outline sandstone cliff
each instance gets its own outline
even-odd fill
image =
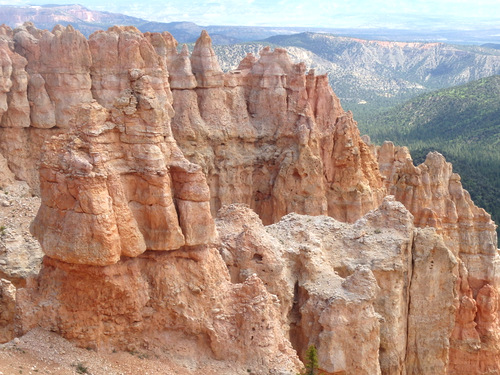
[[[344,112],[326,77],[307,72],[304,64],[292,64],[284,50],[265,48],[258,58],[249,54],[234,72],[221,71],[208,34],[203,31],[191,55],[185,46],[178,53],[177,42],[167,33],[141,33],[133,27],[114,27],[86,38],[70,26],[43,32],[28,24],[14,30],[1,28],[0,152],[11,172],[5,171],[5,185],[16,179],[27,181],[33,193],[40,192],[41,206],[31,228],[45,255],[40,273],[14,294],[12,285],[2,281],[0,332],[4,340],[41,326],[83,345],[101,350],[158,347],[173,351],[172,341],[181,342],[186,354],[205,360],[229,360],[241,371],[282,374],[298,372],[307,345],[317,345],[322,369],[330,374],[499,374],[500,331],[498,325],[499,256],[494,224],[487,213],[475,206],[442,155],[431,153],[425,163],[415,167],[407,151],[387,143],[379,149],[362,140],[351,113]]]
[[[381,171],[384,176],[389,193],[392,194],[413,213],[415,225],[422,227],[431,227],[441,234],[445,244],[459,260],[460,271],[457,289],[459,300],[457,306],[455,327],[451,339],[450,362],[450,373],[458,374],[481,373],[498,373],[500,369],[498,351],[500,344],[498,329],[499,308],[498,304],[499,270],[499,253],[497,247],[496,225],[491,219],[490,215],[471,201],[469,193],[462,188],[459,175],[452,172],[452,167],[439,153],[430,153],[424,163],[418,166],[414,166],[407,149],[395,146],[390,142],[386,142],[374,152],[378,155]],[[480,309],[486,303],[487,315],[481,315]]]
[[[432,229],[415,230],[412,223],[413,217],[400,203],[388,197],[381,206],[353,224],[346,224],[324,216],[313,217],[289,214],[276,224],[266,227],[248,208],[232,205],[220,210],[218,227],[222,237],[222,255],[228,265],[234,282],[242,282],[249,274],[257,273],[271,293],[276,294],[281,301],[282,317],[287,323],[290,339],[301,355],[311,343],[318,347],[320,364],[327,373],[364,374],[431,374],[445,374],[448,361],[448,340],[453,328],[456,295],[454,289],[458,272],[456,259]]]
[[[306,72],[305,64],[292,64],[284,50],[267,48],[261,51],[260,58],[248,55],[236,70],[223,75],[214,55],[209,36],[203,33],[194,48],[192,57],[188,60],[187,49],[168,58],[175,112],[172,122],[173,133],[185,155],[204,169],[211,192],[213,214],[224,204],[239,202],[248,204],[267,224],[275,222],[288,212],[296,212],[313,215],[327,214],[341,220],[352,222],[380,204],[383,194],[382,183],[375,160],[361,140],[351,114],[343,111],[337,98],[329,86],[327,76],[315,76],[313,71]]]
[[[171,134],[172,100],[165,61],[159,58],[149,40],[133,28],[115,28],[94,35],[88,40],[70,27],[41,32],[28,25],[12,33],[20,52],[25,54],[34,75],[38,74],[53,105],[54,125],[59,131],[39,150],[33,146],[32,153],[40,152],[39,174],[42,203],[31,228],[46,255],[39,276],[17,292],[16,332],[22,334],[37,326],[58,332],[84,346],[99,348],[111,347],[132,350],[137,347],[160,346],[173,349],[171,342],[179,339],[190,353],[199,353],[198,357],[233,361],[242,368],[252,368],[255,373],[292,373],[298,370],[300,362],[281,328],[273,299],[258,278],[249,278],[245,283],[236,285],[230,283],[226,267],[214,246],[217,236],[209,204],[210,194],[202,169],[186,160]],[[13,164],[12,169],[19,179],[25,171],[35,170],[34,166]],[[10,288],[1,298],[8,308],[12,305]],[[5,317],[7,329],[12,323],[12,314]],[[251,354],[244,349],[258,341]],[[51,52],[59,58],[47,62]],[[32,114],[37,112],[37,106],[31,106]]]

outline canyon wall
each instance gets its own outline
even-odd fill
[[[186,45],[178,52],[177,43],[168,33],[141,33],[133,27],[115,27],[85,37],[70,26],[44,32],[27,23],[18,29],[1,28],[0,125],[0,162],[9,168],[4,185],[15,178],[27,182],[33,193],[41,196],[41,206],[30,228],[45,254],[40,273],[14,294],[12,285],[2,282],[0,301],[6,312],[0,321],[4,340],[39,326],[57,332],[83,346],[132,350],[137,347],[159,346],[173,350],[172,341],[181,342],[187,356],[231,361],[258,374],[299,372],[306,348],[313,343],[318,349],[321,368],[328,374],[499,374],[500,330],[498,326],[499,255],[494,223],[485,211],[475,206],[444,158],[433,152],[421,166],[414,166],[408,151],[388,143],[378,148],[362,140],[351,112],[344,112],[327,79],[291,62],[284,50],[264,48],[258,58],[249,54],[235,71],[224,73],[220,68],[207,33],[203,32],[190,55]]]
[[[18,51],[24,54],[33,75],[38,75],[42,94],[53,104],[52,123],[47,123],[47,141],[40,147],[27,148],[39,161],[39,183],[41,206],[30,228],[45,254],[40,274],[16,292],[16,314],[5,315],[6,339],[14,332],[21,334],[39,326],[59,333],[85,347],[133,350],[150,346],[174,349],[173,341],[186,350],[185,357],[232,361],[241,372],[250,368],[256,373],[293,374],[300,368],[300,362],[281,328],[274,300],[258,278],[250,278],[241,284],[232,284],[226,267],[214,245],[218,239],[210,208],[210,192],[201,168],[185,159],[172,136],[170,122],[173,112],[167,69],[146,37],[133,28],[115,28],[95,35],[89,40],[70,27],[60,27],[51,32],[37,30],[28,25],[14,31],[10,36]],[[7,141],[4,154],[16,177],[32,176],[36,166],[17,162],[18,154],[11,153]],[[37,115],[37,105],[26,112],[15,112],[9,105],[2,118],[28,119]],[[2,303],[12,311],[12,288],[2,283]],[[4,124],[16,135],[23,134],[9,122]],[[32,89],[32,84],[24,88],[25,97]],[[36,179],[26,179],[34,187]],[[253,346],[251,355],[244,349]]]
[[[338,99],[331,89],[326,76],[315,76],[314,71],[306,72],[305,64],[292,64],[285,50],[264,48],[258,59],[249,53],[236,70],[223,74],[218,64],[208,35],[202,33],[189,60],[186,49],[179,53],[170,47],[167,60],[171,77],[175,114],[172,123],[173,134],[187,158],[201,166],[211,189],[212,209],[214,213],[223,205],[236,202],[248,204],[268,224],[278,221],[286,213],[295,212],[313,215],[326,214],[343,221],[353,222],[371,209],[378,207],[384,194],[381,177],[376,162],[363,142],[351,114],[344,112]]]
[[[247,207],[240,205],[231,205],[221,209],[217,223],[222,241],[222,254],[234,282],[241,282],[254,272],[262,279],[268,290],[280,298],[283,318],[288,323],[290,341],[302,356],[309,345],[316,344],[322,369],[330,374],[431,374],[445,374],[448,361],[449,337],[453,329],[456,298],[455,287],[458,271],[456,259],[433,229],[414,229],[412,216],[399,202],[388,196],[380,206],[353,224],[342,223],[326,216],[287,215],[278,223],[264,228],[260,219]]]
[[[482,373],[498,373],[500,366],[498,351],[500,347],[500,338],[498,328],[499,311],[498,296],[498,289],[500,285],[500,261],[497,243],[496,225],[485,210],[474,205],[468,192],[462,188],[459,175],[452,172],[452,166],[438,152],[429,153],[423,164],[414,166],[407,148],[394,146],[391,142],[385,142],[382,146],[374,150],[378,157],[381,172],[385,178],[388,193],[393,195],[413,213],[415,225],[421,227],[432,227],[441,235],[447,247],[454,253],[460,263],[457,290],[459,301],[456,307],[456,323],[451,339],[450,362],[450,373],[457,374]]]

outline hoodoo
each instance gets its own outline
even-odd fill
[[[176,40],[168,33],[142,33],[133,27],[115,27],[92,34],[88,40],[70,26],[41,31],[28,23],[16,29],[0,28],[0,167],[1,187],[10,185],[14,179],[25,181],[42,202],[30,228],[44,253],[40,272],[19,283],[0,279],[0,338],[4,342],[38,328],[53,331],[81,346],[104,351],[162,348],[172,364],[187,363],[184,374],[218,373],[295,374],[301,370],[306,348],[316,345],[320,367],[326,374],[411,374],[418,375],[500,374],[499,286],[500,260],[494,223],[484,210],[476,207],[442,155],[431,152],[423,164],[415,166],[407,149],[387,143],[377,148],[361,138],[352,113],[343,110],[326,77],[291,61],[285,50],[264,48],[258,56],[248,55],[234,71],[222,72],[212,47],[210,36],[203,31],[191,54],[185,45],[178,52]]]

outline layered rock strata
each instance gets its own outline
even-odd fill
[[[37,169],[44,140],[70,129],[81,104],[96,101],[108,110],[114,105],[115,99],[131,86],[130,69],[140,69],[146,75],[159,107],[168,108],[172,100],[175,111],[172,127],[176,139],[189,160],[201,166],[210,187],[212,214],[225,203],[246,202],[268,223],[274,222],[291,211],[307,214],[328,214],[341,220],[352,222],[379,205],[384,194],[381,178],[375,161],[360,137],[352,115],[343,111],[325,76],[315,76],[313,71],[307,72],[304,64],[293,64],[283,49],[263,50],[259,59],[249,56],[243,60],[238,70],[227,73],[222,72],[213,51],[209,35],[203,32],[190,57],[186,48],[178,54],[175,40],[167,33],[142,35],[131,28],[108,33],[96,32],[87,40],[72,28],[56,27],[52,32],[38,30],[28,23],[12,31],[6,27],[2,28],[4,59],[6,64],[2,102],[6,112],[0,125],[4,128],[0,140],[0,149],[17,177],[27,181],[34,191],[38,191]],[[137,85],[144,85],[137,75]],[[172,91],[164,90],[170,84]]]
[[[295,373],[300,364],[276,317],[276,303],[258,278],[251,278],[239,286],[230,283],[226,267],[213,245],[218,239],[210,208],[210,192],[201,168],[184,157],[171,134],[172,100],[165,61],[159,57],[150,41],[134,28],[116,28],[96,33],[88,40],[70,27],[41,32],[28,25],[15,31],[13,38],[20,53],[26,54],[32,74],[42,76],[47,94],[54,106],[54,126],[61,130],[42,146],[39,171],[42,202],[31,229],[46,255],[39,275],[17,294],[16,333],[20,334],[38,326],[57,332],[83,346],[126,349],[148,345],[169,347],[172,340],[181,340],[194,353],[200,351],[200,357],[230,360],[257,373]],[[11,305],[10,294],[2,292],[2,304]],[[254,346],[251,355],[245,350]],[[4,319],[12,322],[12,314]]]
[[[7,164],[16,179],[27,181],[33,192],[41,192],[42,204],[31,228],[46,255],[40,274],[14,295],[11,285],[2,281],[1,333],[6,340],[40,325],[88,347],[125,349],[148,345],[169,348],[174,340],[200,357],[230,360],[257,373],[296,373],[300,365],[293,346],[302,357],[309,343],[318,347],[322,369],[331,374],[473,374],[500,373],[498,313],[499,259],[495,227],[488,214],[476,207],[443,157],[432,153],[424,164],[415,167],[407,151],[387,143],[378,150],[362,140],[351,114],[343,111],[325,76],[317,76],[302,64],[293,64],[283,49],[264,49],[258,58],[249,54],[235,71],[222,73],[206,32],[198,40],[191,55],[185,45],[179,53],[176,41],[167,33],[141,33],[133,27],[116,27],[92,34],[88,41],[70,26],[44,32],[27,23],[16,30],[0,27],[0,166]],[[212,216],[220,207],[219,238]],[[11,184],[13,175],[1,172],[7,177],[0,185]],[[401,204],[384,196],[392,193]],[[245,203],[249,208],[225,204]]]
[[[185,48],[179,54],[171,52],[168,61],[175,113],[172,124],[173,133],[183,151],[190,160],[202,166],[211,190],[211,204],[213,213],[223,205],[235,202],[245,203],[255,210],[266,224],[275,222],[290,211],[312,215],[327,214],[340,220],[352,222],[380,204],[384,191],[376,162],[363,141],[350,113],[345,113],[330,87],[326,76],[316,76],[313,71],[307,72],[304,64],[293,64],[283,49],[263,49],[258,59],[249,54],[236,70],[223,74],[212,49],[210,37],[203,33],[195,46],[190,60]]]
[[[457,299],[455,285],[458,275],[457,260],[433,229],[414,229],[412,216],[399,202],[387,197],[381,206],[353,224],[345,224],[324,216],[315,217],[289,214],[276,224],[266,227],[250,209],[241,205],[229,205],[220,211],[217,223],[222,242],[221,250],[234,282],[241,282],[254,272],[260,277],[270,292],[277,295],[281,302],[281,315],[295,348],[303,357],[309,345],[317,345],[321,369],[330,374],[445,374],[447,370],[450,336],[453,329]]]
[[[147,250],[174,250],[184,246],[206,245],[215,241],[216,235],[209,207],[209,192],[200,167],[187,161],[178,148],[170,132],[170,120],[172,112],[168,82],[164,79],[167,75],[150,44],[136,30],[115,28],[107,32],[95,33],[88,44],[85,38],[74,46],[79,52],[69,49],[60,51],[63,61],[71,59],[63,53],[81,55],[93,63],[91,71],[90,62],[81,69],[80,80],[88,83],[86,90],[71,91],[76,97],[66,94],[67,101],[59,106],[60,114],[55,118],[66,118],[61,127],[69,126],[65,133],[53,138],[44,146],[40,169],[41,207],[31,229],[47,255],[65,262],[94,265],[106,265],[115,263],[123,256],[135,257]],[[69,28],[60,32],[62,40],[75,31]],[[126,73],[118,75],[114,67],[119,67]],[[106,48],[95,48],[97,41]],[[91,92],[91,73],[95,87]],[[123,61],[116,66],[116,59]]]
[[[231,362],[240,366],[241,374],[250,368],[256,374],[295,374],[301,366],[295,353],[282,331],[277,314],[276,303],[258,277],[250,277],[243,284],[230,284],[226,267],[216,249],[210,248],[193,251],[182,248],[172,252],[147,252],[135,258],[125,258],[115,264],[101,267],[72,264],[45,257],[42,269],[36,281],[18,292],[18,313],[21,318],[17,323],[19,329],[24,333],[37,326],[59,333],[84,347],[110,351],[115,348],[130,351],[158,348],[175,353],[184,348],[179,356],[189,358],[191,362],[202,364],[208,359]]]
[[[462,188],[459,175],[452,172],[452,167],[439,152],[429,153],[424,163],[415,166],[407,149],[403,147],[396,147],[391,142],[387,142],[375,151],[378,157],[381,172],[384,176],[388,192],[392,194],[410,210],[414,216],[414,224],[420,227],[432,227],[442,236],[445,244],[454,254],[460,262],[460,276],[457,291],[460,300],[457,306],[455,327],[451,339],[452,347],[450,353],[450,374],[473,374],[500,373],[500,364],[498,357],[500,346],[500,336],[497,328],[499,319],[498,290],[500,283],[500,259],[497,244],[496,226],[490,215],[473,203],[468,192]],[[487,317],[479,312],[482,304],[487,304]]]

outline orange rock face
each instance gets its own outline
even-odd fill
[[[86,56],[92,52],[92,74],[96,83],[92,94],[89,88],[84,97],[96,95],[97,101],[81,104],[68,122],[72,127],[67,133],[53,139],[44,146],[40,172],[40,182],[42,205],[32,227],[33,233],[39,240],[45,253],[52,258],[71,263],[101,265],[116,263],[123,256],[134,257],[148,250],[175,250],[185,245],[192,246],[212,243],[217,238],[209,206],[209,191],[200,168],[187,161],[178,149],[170,133],[171,99],[168,83],[161,79],[167,75],[160,68],[164,68],[148,41],[136,30],[115,28],[107,32],[94,34],[89,44],[84,43],[79,46],[86,51],[76,54]],[[116,77],[112,68],[116,58],[126,63],[126,75],[121,74],[116,87],[110,87],[107,82]],[[106,47],[94,47],[98,41]],[[69,100],[71,109],[76,98]],[[90,80],[90,66],[86,73]]]
[[[430,153],[424,163],[415,167],[406,148],[395,147],[391,142],[387,142],[377,150],[380,169],[385,178],[387,189],[413,213],[415,224],[420,227],[433,227],[442,235],[446,246],[458,257],[460,264],[460,276],[457,288],[459,299],[456,313],[455,326],[451,340],[450,355],[450,374],[473,374],[500,373],[500,364],[498,360],[500,348],[500,340],[497,322],[499,313],[498,300],[498,290],[500,283],[497,275],[500,270],[499,255],[497,247],[496,225],[486,211],[474,205],[468,192],[462,188],[459,175],[452,172],[452,167],[439,153]]]
[[[277,295],[280,301],[282,321],[294,347],[303,359],[308,346],[313,344],[317,347],[321,369],[329,374],[402,374],[446,374],[448,362],[449,338],[454,326],[456,297],[457,260],[432,228],[417,229],[412,225],[413,217],[400,203],[391,198],[386,198],[380,207],[352,224],[342,223],[325,216],[310,216],[290,214],[277,223],[266,227],[249,208],[242,205],[232,205],[221,208],[217,222],[222,244],[221,252],[234,282],[241,282],[254,272],[260,277],[270,292]]]
[[[82,64],[75,64],[77,90],[70,86],[45,84],[49,97],[54,99],[56,126],[66,129],[45,143],[41,151],[40,178],[41,206],[31,228],[46,255],[40,275],[17,293],[16,302],[19,313],[15,328],[19,334],[38,326],[55,331],[83,346],[99,348],[114,347],[124,350],[147,346],[171,347],[172,340],[181,340],[195,357],[232,361],[243,369],[252,368],[255,373],[296,373],[301,364],[282,330],[275,301],[257,277],[251,277],[238,286],[230,283],[226,267],[213,245],[218,239],[210,208],[210,191],[201,167],[188,161],[172,136],[170,124],[173,113],[166,57],[155,52],[163,47],[160,34],[144,36],[134,28],[116,28],[93,34],[89,41],[69,27],[56,29],[53,33],[19,29],[26,50],[34,48],[44,43],[61,55],[61,69],[70,69],[70,54]],[[41,76],[64,79],[65,73],[60,76],[41,63],[37,68]],[[11,315],[5,317],[5,338],[13,332]],[[0,302],[12,311],[12,299],[3,292]],[[65,42],[72,47],[65,50]]]
[[[354,221],[379,204],[385,192],[377,163],[362,140],[351,114],[343,111],[325,76],[315,76],[313,71],[306,73],[305,64],[292,64],[284,50],[278,48],[272,51],[268,48],[261,51],[259,59],[247,55],[237,70],[225,74],[224,79],[215,58],[208,35],[202,34],[189,61],[186,48],[171,60],[170,70],[175,113],[172,124],[173,133],[181,148],[189,160],[202,166],[210,187],[212,213],[216,212],[222,205],[237,202],[245,203],[255,210],[266,224],[275,222],[291,211],[310,215],[327,214],[344,221]],[[197,84],[195,88],[192,76],[196,76]]]
[[[133,27],[115,27],[92,34],[88,40],[70,26],[44,32],[27,23],[16,30],[0,27],[0,162],[5,186],[15,178],[27,181],[33,191],[40,193],[43,202],[31,228],[46,255],[40,274],[16,292],[10,284],[0,281],[0,333],[4,341],[38,326],[60,333],[84,346],[133,350],[137,347],[155,346],[175,350],[171,342],[181,342],[191,357],[232,361],[256,374],[294,374],[300,371],[299,357],[311,343],[317,346],[323,370],[330,374],[500,374],[499,263],[495,225],[485,211],[475,206],[442,156],[432,152],[423,164],[415,167],[407,150],[388,143],[377,149],[363,142],[351,113],[344,112],[327,79],[291,62],[284,49],[263,49],[258,57],[249,54],[235,71],[222,73],[207,33],[203,32],[191,55],[185,46],[178,52],[177,43],[169,33],[141,33]],[[218,222],[219,236],[213,217],[221,207]]]
[[[136,258],[126,258],[113,265],[101,267],[71,264],[45,257],[42,271],[36,281],[18,293],[18,308],[21,318],[19,329],[25,332],[37,326],[57,332],[85,347],[134,351],[143,348],[161,347],[169,351],[182,346],[186,351],[182,355],[200,362],[207,358],[240,363],[242,373],[249,367],[259,374],[276,373],[281,369],[293,374],[300,364],[290,344],[283,335],[272,296],[265,289],[260,279],[251,276],[244,283],[235,285],[229,282],[226,267],[215,249],[188,250],[183,248],[175,252],[148,252]]]
[[[27,181],[35,192],[39,189],[37,169],[41,159],[41,145],[52,136],[75,131],[76,127],[86,127],[89,121],[96,121],[94,132],[102,133],[99,127],[113,127],[120,132],[120,141],[129,144],[138,143],[155,144],[167,137],[166,143],[171,144],[171,127],[177,142],[188,160],[201,166],[209,187],[212,215],[224,204],[242,202],[249,204],[267,224],[292,211],[307,214],[328,214],[341,220],[352,222],[380,204],[385,192],[376,162],[361,139],[352,116],[343,111],[325,76],[315,76],[313,70],[306,74],[305,64],[293,64],[283,49],[263,49],[259,59],[247,56],[238,70],[226,73],[221,71],[207,34],[203,32],[190,57],[187,49],[177,53],[175,40],[168,34],[148,33],[144,35],[132,27],[112,28],[105,32],[96,32],[87,40],[77,31],[70,27],[57,27],[52,32],[39,30],[28,23],[13,31],[5,27],[3,48],[5,64],[3,100],[6,113],[1,126],[7,127],[0,137],[0,148],[17,177]],[[95,100],[102,108],[99,119],[85,120],[81,106],[85,104],[95,108]],[[108,129],[105,136],[109,138],[114,130]]]

